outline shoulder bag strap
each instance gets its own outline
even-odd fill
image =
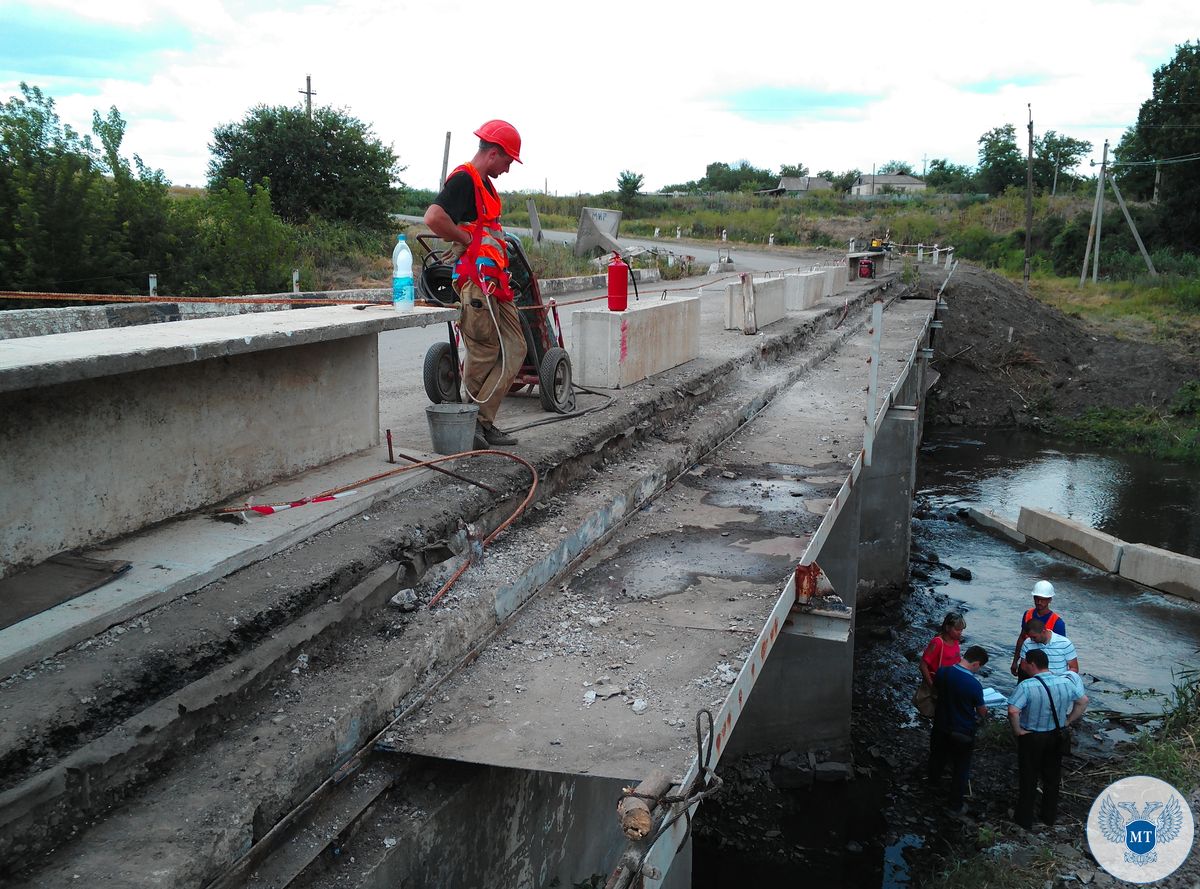
[[[1061,730],[1062,727],[1058,718],[1052,695],[1048,686],[1040,676],[1033,676],[1043,687],[1046,691],[1051,708],[1055,724],[1056,730]]]

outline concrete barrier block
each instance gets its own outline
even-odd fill
[[[823,288],[824,276],[821,272],[803,272],[786,275],[786,279],[790,283],[787,299],[787,310],[796,311],[811,309],[820,301]]]
[[[1200,602],[1200,559],[1144,544],[1125,543],[1119,571],[1120,576],[1155,589],[1195,601]]]
[[[805,292],[805,302],[809,308],[816,306],[824,295],[825,277],[823,273],[818,270],[809,272],[804,275],[806,287]]]
[[[626,312],[611,312],[605,307],[581,308],[572,315],[572,362],[576,379],[581,385],[605,388],[621,388],[696,358],[699,354],[700,298],[693,296],[630,303]]]
[[[784,278],[754,279],[755,311],[756,326],[760,328],[786,317],[786,282]],[[744,330],[744,306],[741,282],[726,286],[725,330]]]
[[[839,293],[847,288],[849,280],[849,270],[847,266],[843,265],[835,267],[836,271],[834,283],[834,292]]]
[[[968,507],[966,511],[968,520],[981,528],[1010,541],[1022,545],[1026,543],[1026,536],[1018,530],[1017,524],[989,510],[978,509],[973,507]]]
[[[1121,563],[1124,541],[1054,513],[1033,507],[1021,507],[1017,528],[1027,536],[1111,573],[1118,572]]]
[[[794,311],[802,308],[803,292],[803,285],[797,275],[793,274],[786,274],[782,279],[784,282],[784,291],[785,307],[787,311]]]
[[[834,295],[837,291],[836,286],[838,271],[837,267],[828,267],[821,270],[824,277],[822,295],[824,297],[829,297]]]

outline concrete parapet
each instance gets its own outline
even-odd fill
[[[59,552],[96,543],[220,501],[232,495],[377,444],[379,435],[377,331],[393,327],[414,326],[455,317],[450,309],[399,315],[387,307],[365,311],[336,307],[277,312],[0,341],[0,469],[0,577]]]
[[[753,279],[755,325],[760,328],[786,317],[787,310],[786,293],[787,283],[785,278]],[[745,325],[745,309],[741,282],[736,282],[725,287],[725,308],[724,325],[726,330],[743,330]]]
[[[582,385],[606,388],[621,388],[696,358],[699,354],[700,302],[699,297],[673,297],[668,299],[631,303],[625,312],[611,312],[605,307],[587,307],[576,310],[573,315],[573,363],[576,377]]]
[[[1155,589],[1195,601],[1200,602],[1200,559],[1144,544],[1125,543],[1119,570],[1120,576]]]
[[[1117,572],[1121,564],[1124,542],[1112,536],[1096,530],[1070,519],[1042,509],[1022,506],[1017,526],[1019,531],[1031,538],[1111,573]]]
[[[861,496],[858,550],[858,583],[861,595],[865,597],[874,590],[902,585],[907,577],[911,537],[912,499],[915,486],[919,419],[918,408],[901,406],[888,409],[876,436],[872,450],[872,464],[864,467],[860,481]]]

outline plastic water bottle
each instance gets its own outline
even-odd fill
[[[393,269],[393,307],[398,312],[404,313],[411,312],[414,307],[414,284],[412,272],[412,256],[403,233],[397,237],[397,243],[392,255]]]

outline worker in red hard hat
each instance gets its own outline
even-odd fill
[[[513,161],[520,162],[521,137],[515,127],[503,120],[489,120],[474,132],[480,141],[474,158],[453,170],[424,216],[425,223],[436,236],[451,243],[457,260],[452,277],[461,305],[460,330],[467,349],[463,378],[469,397],[480,406],[474,443],[477,449],[517,444],[516,439],[494,426],[496,413],[526,357],[527,345],[510,286],[507,249],[500,220],[501,201],[491,181],[508,171]]]

